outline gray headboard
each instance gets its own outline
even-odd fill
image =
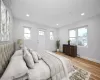
[[[4,44],[0,44],[0,77],[1,77],[5,70],[8,64],[11,57],[15,51],[14,44],[15,43],[8,43]]]

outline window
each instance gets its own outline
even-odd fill
[[[70,39],[72,44],[76,44],[76,30],[70,30],[69,33],[69,37],[70,35],[69,39],[69,41]]]
[[[54,36],[52,30],[50,33],[50,40],[54,40]]]
[[[69,40],[71,40],[71,44],[73,44],[81,46],[87,46],[87,27],[80,27],[82,28],[78,28],[70,30],[69,31]]]
[[[30,32],[31,28],[27,27],[25,27],[24,30],[24,39],[30,39],[31,37],[31,30]]]
[[[44,35],[44,31],[39,31],[39,35],[43,36]]]

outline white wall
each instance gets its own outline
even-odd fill
[[[78,53],[80,56],[81,57],[88,59],[93,61],[98,62],[100,63],[100,15],[97,15],[97,16],[90,18],[86,20],[71,24],[71,25],[66,26],[59,29],[59,38],[61,42],[61,52],[62,50],[62,45],[67,43],[68,37],[68,30],[71,29],[78,27],[85,26],[83,25],[88,25],[88,47],[78,47]]]
[[[38,34],[38,29],[40,29],[41,28],[46,30],[46,49],[51,51],[55,51],[56,47],[55,46],[55,42],[57,39],[57,30],[54,28],[50,28],[43,25],[36,24],[31,22],[25,21],[18,19],[14,18],[14,27],[13,31],[14,37],[13,35],[15,43],[17,40],[18,39],[24,39],[24,35],[23,37],[24,33],[24,26],[31,27],[31,39],[29,40],[25,40],[25,42],[26,46],[27,46],[35,50],[37,50],[37,46]],[[54,32],[54,39],[52,42],[49,37],[49,32],[52,31]]]

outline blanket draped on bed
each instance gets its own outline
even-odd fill
[[[42,55],[42,57],[43,61],[47,64],[50,69],[51,75],[50,73],[50,78],[47,80],[64,80],[64,78],[66,78],[65,80],[67,80],[66,76],[66,74],[62,60],[55,56],[46,51],[40,55]]]

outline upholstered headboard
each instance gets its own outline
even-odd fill
[[[11,57],[13,54],[15,50],[14,45],[14,43],[8,43],[4,44],[0,44],[0,77],[1,77],[7,66]]]

